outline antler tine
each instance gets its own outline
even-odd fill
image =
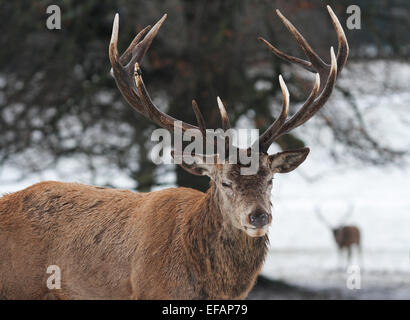
[[[320,84],[320,77],[318,73],[317,73],[315,77],[315,82],[311,92],[309,96],[302,106],[291,118],[286,125],[286,128],[284,125],[283,131],[292,124],[295,126],[297,126],[301,125],[305,114],[308,108],[312,103],[317,96],[319,92]]]
[[[129,62],[133,50],[140,41],[143,36],[150,30],[151,26],[149,25],[140,31],[134,38],[128,47],[124,52],[120,58],[120,61],[122,65],[126,65],[127,63],[128,60]]]
[[[206,131],[206,126],[205,121],[202,114],[199,109],[197,102],[193,99],[192,102],[192,107],[196,117],[196,119],[202,135],[203,154],[206,154],[206,140],[207,136]]]
[[[143,114],[144,110],[139,98],[136,92],[135,84],[130,79],[127,72],[122,65],[118,56],[118,52],[117,45],[118,41],[119,23],[119,15],[117,12],[114,19],[111,38],[109,48],[109,56],[110,62],[112,67],[110,73],[114,78],[120,91],[129,104]]]
[[[222,101],[218,95],[217,100],[217,102],[220,113],[221,118],[222,122],[222,129],[225,130],[229,129],[231,128],[230,123],[225,106],[223,105]]]
[[[130,44],[128,50],[132,53],[132,57],[126,67],[130,69],[130,71],[133,71],[135,62],[136,63],[140,63],[151,45],[152,42],[167,17],[167,14],[164,14],[160,20],[154,25],[146,35],[143,40],[137,43],[133,49]],[[141,31],[143,32],[146,28]]]
[[[313,67],[317,69],[322,69],[326,68],[327,64],[317,55],[306,40],[300,33],[286,17],[282,15],[282,14],[277,8],[276,12],[279,17],[287,28],[292,34],[296,40],[298,44],[303,51]]]
[[[262,37],[258,37],[258,41],[259,40],[264,44],[276,55],[280,58],[284,60],[289,62],[298,64],[307,70],[311,72],[315,72],[313,68],[312,67],[312,63],[308,61],[292,56],[289,55],[281,51],[275,47],[270,43]]]
[[[259,141],[260,146],[268,146],[263,148],[262,147],[262,151],[266,152],[272,142],[272,137],[275,137],[282,126],[284,125],[288,115],[289,107],[289,92],[285,83],[281,75],[279,75],[279,83],[281,88],[282,94],[282,110],[279,116],[271,126],[260,136]]]
[[[228,115],[225,107],[222,101],[218,95],[217,98],[217,102],[221,118],[222,125],[222,129],[226,131],[227,130],[231,128],[231,127]],[[232,136],[226,136],[224,137],[225,147],[225,158],[229,158],[229,151],[231,144],[232,146],[232,142],[231,140]]]
[[[277,14],[295,38],[307,57],[309,61],[303,60],[286,54],[282,52],[263,39],[260,39],[272,52],[284,60],[298,64],[308,70],[317,72],[314,86],[308,98],[299,110],[289,120],[285,122],[278,128],[273,129],[274,124],[263,133],[259,140],[261,150],[266,151],[274,140],[306,122],[323,106],[330,96],[334,87],[337,76],[346,63],[349,49],[344,32],[336,16],[330,7],[328,6],[329,13],[338,37],[338,54],[337,59],[332,46],[330,50],[331,61],[330,65],[326,64],[313,50],[304,38],[294,26],[277,10]]]
[[[112,32],[109,49],[109,56],[112,63],[117,59],[118,55],[117,42],[118,42],[119,22],[119,15],[120,14],[116,13],[114,18]]]
[[[348,219],[349,219],[353,212],[354,206],[353,204],[350,204],[345,213],[339,221],[339,225],[341,225],[345,224]]]
[[[343,29],[338,19],[333,11],[329,5],[327,5],[327,8],[338,37],[338,43],[337,62],[338,76],[339,74],[343,68],[347,60],[349,49],[348,43]]]
[[[316,206],[315,207],[315,211],[316,215],[321,222],[322,220],[322,224],[323,222],[327,227],[332,228],[331,224],[325,219],[321,212],[321,211],[320,207]]]
[[[194,100],[192,100],[192,107],[196,117],[197,122],[204,139],[206,138],[206,128],[205,121],[202,114],[199,109],[197,102]]]

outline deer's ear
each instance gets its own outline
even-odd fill
[[[270,168],[276,173],[286,173],[291,171],[297,168],[306,158],[309,153],[310,149],[308,148],[304,148],[300,149],[292,150],[282,152],[269,156],[270,164]]]
[[[214,174],[216,166],[216,163],[218,163],[218,155],[207,156],[209,155],[189,155],[178,153],[173,150],[172,149],[171,154],[174,159],[175,163],[181,166],[185,170],[190,173],[199,176],[206,175],[212,178]]]

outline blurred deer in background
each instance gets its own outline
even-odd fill
[[[361,260],[362,259],[361,240],[361,236],[360,231],[358,227],[354,225],[346,225],[346,221],[349,219],[353,212],[354,206],[351,204],[347,209],[345,213],[339,221],[338,226],[331,225],[323,216],[319,207],[317,206],[315,209],[316,214],[321,221],[330,229],[332,233],[338,249],[339,265],[342,266],[342,254],[345,249],[347,253],[347,265],[350,265],[351,260],[352,256],[353,247],[356,247]]]
[[[271,195],[273,174],[291,172],[306,159],[309,149],[290,150],[271,155],[267,153],[269,146],[278,138],[304,123],[317,113],[330,97],[337,78],[347,60],[348,46],[342,27],[332,10],[327,7],[338,37],[338,54],[330,49],[331,64],[327,64],[318,56],[291,23],[278,11],[278,15],[297,41],[309,61],[290,56],[280,51],[263,39],[259,39],[282,59],[295,63],[316,74],[314,86],[306,101],[288,121],[289,94],[283,79],[279,78],[283,99],[282,112],[272,124],[249,149],[235,149],[238,154],[258,150],[259,169],[254,175],[240,175],[243,164],[231,163],[225,157],[218,163],[219,154],[205,155],[213,160],[204,164],[203,155],[194,155],[199,161],[189,164],[183,161],[181,166],[192,174],[210,176],[210,187],[206,193],[186,188],[173,188],[147,193],[135,193],[130,191],[101,188],[74,183],[42,182],[21,191],[6,195],[0,199],[0,297],[10,299],[38,299],[45,298],[68,299],[228,299],[245,298],[260,271],[267,252],[267,232],[272,220],[271,211]],[[165,19],[165,14],[151,29],[147,27],[140,32],[120,57],[117,50],[119,19],[118,13],[114,20],[109,52],[113,75],[120,91],[128,103],[145,117],[173,133],[176,124],[182,132],[193,128],[201,139],[208,132],[196,102],[191,103],[199,126],[180,122],[159,110],[150,98],[142,79],[140,63]],[[61,290],[50,290],[46,287],[47,269],[51,264],[61,267]],[[223,102],[218,98],[223,130],[227,130],[230,126]]]

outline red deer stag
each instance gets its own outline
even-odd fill
[[[361,240],[361,236],[360,231],[358,227],[353,225],[346,225],[346,222],[353,212],[353,205],[350,205],[346,212],[337,225],[338,226],[332,226],[323,216],[319,207],[316,208],[316,213],[318,217],[331,231],[335,241],[338,249],[339,261],[339,265],[341,266],[343,262],[341,258],[344,250],[346,250],[347,254],[347,265],[350,265],[351,260],[352,256],[352,250],[355,245],[360,255],[360,259],[362,259]]]
[[[304,161],[310,150],[306,148],[268,155],[267,150],[276,139],[307,121],[326,103],[334,87],[337,78],[348,58],[348,45],[342,28],[332,9],[327,7],[338,37],[338,54],[330,48],[331,64],[327,64],[319,57],[292,24],[277,10],[279,17],[295,38],[307,57],[308,61],[284,54],[260,37],[260,40],[275,54],[286,61],[293,62],[316,74],[315,84],[305,103],[287,122],[289,95],[285,84],[280,76],[283,101],[282,113],[249,149],[237,149],[237,152],[247,152],[255,146],[259,147],[259,168],[255,175],[240,175],[241,164],[232,164],[225,160],[215,163],[180,164],[191,174],[210,176],[210,187],[206,193],[187,188],[173,188],[147,193],[136,193],[125,190],[115,190],[72,183],[44,182],[36,184],[21,191],[6,195],[0,201],[0,297],[10,299],[40,299],[44,298],[67,299],[244,299],[252,287],[263,263],[267,250],[267,233],[271,220],[271,191],[273,174],[291,172]],[[151,100],[143,82],[139,64],[165,19],[165,14],[151,29],[147,27],[140,32],[120,57],[117,50],[119,20],[118,13],[114,20],[109,55],[116,84],[127,102],[140,113],[160,126],[173,132],[175,123],[184,132],[188,129],[195,129],[202,133],[206,132],[204,121],[196,103],[191,103],[198,121],[198,126],[180,122],[159,110]],[[61,271],[61,289],[47,289],[48,265],[57,265]],[[224,130],[230,127],[224,106],[218,101]],[[218,155],[207,155],[216,159]]]

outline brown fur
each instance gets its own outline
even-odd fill
[[[360,255],[360,259],[362,258],[361,253],[361,238],[360,231],[357,226],[348,225],[344,226],[341,226],[332,230],[334,238],[338,248],[339,252],[339,257],[344,249],[347,253],[347,264],[350,264],[352,257],[352,252],[353,246],[356,246]]]
[[[42,182],[18,192],[6,195],[0,199],[0,299],[42,299],[47,298],[70,299],[211,299],[245,298],[261,268],[266,252],[267,236],[254,238],[224,222],[219,208],[216,189],[213,183],[206,194],[188,188],[174,188],[148,193],[135,193],[124,190],[98,188],[74,183]],[[47,275],[46,270],[49,265],[58,265],[61,269],[62,289],[49,290],[46,286]]]
[[[284,152],[269,156],[266,153],[270,144],[279,136],[306,121],[322,107],[332,92],[337,73],[341,71],[348,55],[348,45],[337,19],[328,7],[339,38],[338,59],[331,50],[331,66],[312,64],[319,75],[310,97],[314,97],[321,90],[319,98],[309,100],[303,113],[286,121],[289,103],[286,85],[281,81],[284,105],[280,116],[259,139],[261,168],[257,174],[247,177],[235,175],[235,166],[204,163],[195,165],[181,164],[187,171],[200,175],[208,175],[212,181],[210,189],[205,193],[185,188],[176,188],[142,194],[121,190],[104,189],[72,183],[44,182],[0,198],[0,299],[35,299],[48,298],[71,299],[227,299],[244,298],[251,288],[262,265],[267,249],[267,230],[272,221],[270,197],[273,174],[291,172],[305,160],[309,152],[308,148]],[[143,83],[139,64],[166,17],[161,18],[147,34],[140,32],[121,58],[118,53],[117,47],[119,19],[117,14],[114,20],[109,54],[114,76],[122,94],[131,106],[156,123],[173,132],[175,119],[159,111],[151,101]],[[62,273],[62,288],[50,291],[46,286],[47,268],[50,264],[60,266]],[[205,132],[204,122],[197,106],[192,103],[200,127],[198,132]],[[229,125],[224,108],[218,99],[225,130]],[[294,31],[279,13],[282,20],[295,36]],[[194,126],[181,123],[184,131]],[[309,46],[304,45],[304,50],[312,51]],[[284,60],[296,61],[289,57]],[[244,151],[251,152],[253,147]]]
[[[337,244],[340,249],[344,248],[348,248],[352,246],[352,245],[356,245],[360,246],[360,233],[359,229],[355,226],[343,226],[333,230],[334,237]]]

